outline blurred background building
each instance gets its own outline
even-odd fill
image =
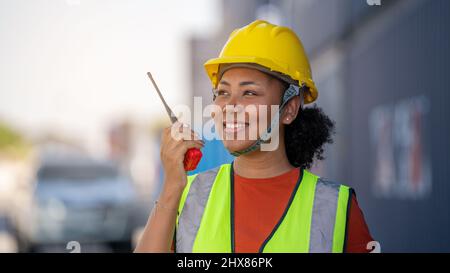
[[[130,249],[145,222],[153,200],[157,197],[163,179],[159,156],[159,137],[161,129],[169,122],[144,73],[149,70],[154,74],[169,103],[193,105],[193,96],[203,97],[203,105],[212,99],[210,83],[203,69],[203,63],[218,54],[232,30],[259,18],[292,27],[300,37],[311,60],[313,75],[319,91],[318,105],[335,120],[337,129],[333,145],[327,146],[325,160],[315,164],[313,172],[354,187],[372,235],[380,243],[382,252],[450,252],[450,187],[448,183],[450,140],[449,77],[450,2],[446,0],[284,0],[108,1],[61,0],[52,2],[0,0],[0,139],[0,251],[67,251],[64,244],[69,240],[82,241],[82,251],[109,251]],[[204,157],[196,171],[202,171],[233,159],[218,141],[209,141],[203,151]],[[60,236],[43,236],[47,242],[32,241],[35,236],[46,232]],[[95,234],[105,234],[98,242],[92,239]]]

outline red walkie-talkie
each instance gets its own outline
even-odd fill
[[[197,148],[191,148],[189,149],[188,149],[184,157],[184,162],[183,160],[185,172],[186,171],[190,171],[195,170],[202,156],[202,152]],[[150,72],[147,72],[148,77],[149,77],[153,84],[160,98],[163,103],[172,123],[172,124],[178,121],[178,120],[170,108],[167,104],[160,91]]]

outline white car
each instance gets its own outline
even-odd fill
[[[102,245],[106,244],[113,248],[118,247],[124,250],[131,249],[132,234],[136,227],[133,220],[133,213],[136,195],[133,185],[130,180],[121,174],[116,166],[110,162],[103,162],[86,160],[71,160],[52,162],[43,162],[37,173],[37,181],[34,196],[34,202],[31,225],[25,237],[26,251],[41,251],[44,247],[50,248],[52,252],[67,251],[65,247],[70,241],[79,243],[83,253],[83,246]]]

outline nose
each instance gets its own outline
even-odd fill
[[[221,107],[223,113],[224,112],[227,110],[228,113],[231,110],[236,110],[233,108],[236,108],[239,104],[239,100],[238,95],[234,94],[233,94],[228,95],[230,96],[217,98],[215,102]]]
[[[238,103],[238,98],[236,97],[239,97],[235,94],[231,94],[233,95],[230,95],[228,101],[227,100],[226,105],[231,105],[236,106]]]

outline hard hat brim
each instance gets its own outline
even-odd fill
[[[294,73],[297,75],[293,77],[290,75],[288,66],[280,63],[276,63],[271,60],[263,58],[252,56],[234,56],[232,57],[224,57],[214,58],[207,61],[204,65],[207,74],[211,81],[213,88],[216,88],[218,83],[219,77],[219,66],[222,64],[235,64],[239,63],[248,64],[257,64],[262,66],[268,69],[268,70],[284,74],[290,76],[294,80],[298,81],[300,85],[301,84],[305,84],[309,88],[309,92],[305,92],[304,97],[304,104],[310,103],[316,100],[318,96],[317,89],[312,79],[304,77],[300,72]]]

